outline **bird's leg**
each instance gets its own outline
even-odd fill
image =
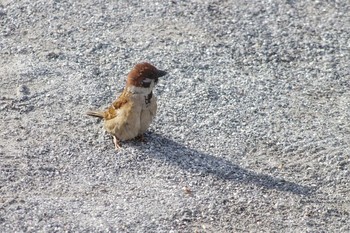
[[[121,146],[119,141],[116,136],[113,135],[113,141],[115,146],[115,150],[117,150],[121,149]]]

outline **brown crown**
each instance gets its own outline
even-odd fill
[[[153,79],[158,82],[158,78],[163,76],[167,74],[165,71],[159,70],[155,67],[149,63],[145,62],[141,63],[139,63],[135,65],[135,66],[130,72],[127,77],[127,85],[131,85],[139,87],[143,87],[143,80],[149,78],[149,79]]]

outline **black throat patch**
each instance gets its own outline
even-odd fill
[[[151,99],[153,95],[153,92],[151,92],[146,96],[145,97],[145,103],[147,106],[151,103]]]

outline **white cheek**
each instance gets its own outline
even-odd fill
[[[147,78],[143,80],[143,82],[148,83],[149,83],[153,80],[151,79]]]

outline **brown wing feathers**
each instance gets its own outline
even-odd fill
[[[112,104],[107,110],[103,111],[88,111],[86,114],[90,116],[102,118],[105,120],[108,120],[114,118],[116,115],[116,110],[128,102],[127,100],[126,93],[127,92],[123,92]]]

